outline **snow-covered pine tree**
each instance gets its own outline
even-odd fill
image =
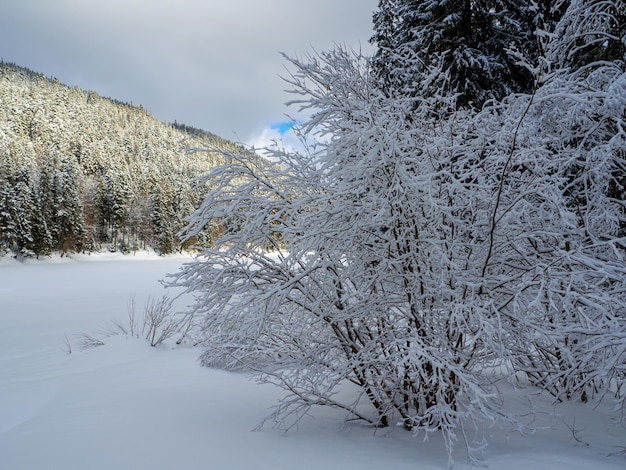
[[[175,197],[174,191],[170,183],[169,179],[154,185],[151,192],[151,198],[150,202],[151,212],[150,216],[154,233],[154,238],[153,245],[161,254],[168,254],[175,251],[176,241],[176,229],[174,219],[174,210],[173,201]]]
[[[35,229],[48,235],[44,237],[45,243],[41,244],[38,254],[47,255],[51,253],[53,249],[57,248],[57,235],[55,225],[55,204],[54,175],[56,171],[56,162],[50,152],[44,152],[40,160],[36,189],[37,201],[41,214],[42,219]]]
[[[106,173],[102,179],[99,207],[102,220],[102,227],[105,233],[101,234],[102,239],[111,243],[114,249],[123,248],[126,229],[126,222],[129,211],[129,205],[132,199],[132,187],[130,181],[130,177],[127,171],[123,171],[118,167]]]
[[[437,93],[458,94],[458,106],[470,106],[479,109],[490,99],[499,100],[513,92],[530,92],[533,87],[533,76],[525,67],[518,65],[518,59],[510,55],[510,50],[515,50],[532,62],[536,62],[538,54],[535,32],[536,9],[534,3],[520,0],[380,0],[378,9],[374,15],[374,34],[371,40],[378,48],[374,57],[374,68],[380,79],[381,87],[389,93],[413,97],[419,100],[424,90],[431,95]],[[434,75],[433,70],[440,70]]]
[[[31,173],[30,169],[25,165],[15,169],[14,173],[9,173],[0,186],[0,225],[2,229],[2,244],[13,251],[15,255],[31,255],[36,253],[37,243],[33,233],[33,225],[38,219],[38,209],[32,188]]]
[[[79,178],[78,176],[79,172],[74,159],[70,157],[61,159],[56,170],[53,181],[54,189],[54,207],[55,205],[54,225],[57,236],[57,247],[63,255],[68,252],[79,251],[82,249],[85,237],[85,231],[82,210],[82,203],[80,198],[78,184]]]

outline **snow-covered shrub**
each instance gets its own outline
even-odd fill
[[[622,389],[626,364],[626,302],[624,170],[624,61],[602,62],[580,68],[545,65],[535,70],[537,82],[535,93],[514,95],[478,110],[457,110],[455,96],[424,94],[404,98],[381,92],[371,74],[369,60],[340,49],[290,62],[295,70],[289,79],[300,106],[313,114],[299,129],[304,138],[318,141],[300,153],[269,151],[270,163],[230,154],[228,164],[213,171],[201,183],[213,188],[186,228],[188,238],[217,220],[223,230],[215,245],[183,268],[172,283],[196,294],[195,315],[204,319],[205,365],[256,370],[261,380],[278,384],[288,392],[272,417],[288,428],[315,405],[333,406],[376,426],[399,424],[419,434],[442,430],[449,452],[461,437],[471,451],[483,441],[467,442],[466,426],[506,419],[496,382],[521,373],[559,398],[589,398],[590,392]],[[337,394],[347,383],[357,387],[354,395]]]
[[[489,370],[502,355],[502,320],[479,301],[495,180],[481,173],[483,161],[463,148],[471,115],[459,115],[447,122],[417,121],[410,102],[391,101],[371,84],[368,61],[339,49],[304,62],[292,61],[296,69],[290,83],[305,97],[301,103],[317,112],[301,131],[321,137],[325,141],[309,153],[293,154],[275,151],[270,155],[279,165],[265,164],[230,154],[230,164],[211,173],[203,183],[214,188],[190,222],[187,233],[190,237],[211,221],[219,220],[225,231],[214,247],[186,266],[175,281],[198,295],[194,313],[203,315],[207,349],[202,358],[205,365],[248,368],[260,372],[261,380],[277,383],[289,392],[273,416],[287,427],[315,405],[333,406],[379,427],[398,424],[415,431],[443,430],[450,450],[457,439],[458,426],[466,419],[496,419],[501,404]],[[346,403],[335,397],[337,390],[347,382],[355,384],[360,392]],[[451,106],[453,102],[439,101],[432,106]]]
[[[97,337],[89,334],[78,334],[80,350],[105,345],[104,338],[120,335],[132,336],[138,338],[143,337],[154,347],[162,344],[176,335],[180,335],[179,343],[190,334],[193,327],[192,318],[188,315],[176,311],[173,304],[174,300],[167,295],[163,295],[160,299],[148,297],[140,315],[137,315],[135,300],[132,296],[128,305],[126,320],[115,319]],[[66,349],[71,353],[71,345],[66,336],[65,341]]]

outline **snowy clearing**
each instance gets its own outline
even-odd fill
[[[6,258],[0,260],[0,468],[4,470],[27,469],[232,469],[245,468],[438,469],[448,467],[443,441],[436,436],[425,443],[400,429],[376,431],[358,423],[342,424],[343,413],[321,408],[288,435],[270,428],[252,432],[283,392],[272,387],[255,384],[245,375],[201,368],[197,361],[201,350],[169,343],[152,349],[146,340],[125,336],[104,337],[100,334],[116,319],[125,321],[128,302],[133,295],[139,312],[148,297],[160,297],[164,292],[158,280],[175,271],[188,257],[94,255],[21,262]],[[542,397],[531,421],[540,429],[528,437],[499,428],[491,429],[491,440],[485,452],[485,463],[494,469],[625,469],[626,430],[609,419],[609,402],[594,407],[571,403],[555,407],[549,397]],[[529,412],[525,394],[536,393],[532,389],[524,391],[508,390],[504,398],[521,413]],[[105,346],[80,350],[78,335],[86,333],[103,339]],[[184,307],[185,300],[179,299],[177,306]],[[462,463],[462,453],[454,457]],[[68,353],[68,340],[73,353]]]

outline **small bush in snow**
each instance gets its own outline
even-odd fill
[[[180,319],[177,318],[172,306],[172,299],[164,295],[161,299],[148,298],[143,313],[143,322],[142,333],[153,347],[159,345],[179,332],[181,324]]]
[[[189,316],[178,314],[173,307],[173,299],[165,295],[158,299],[148,298],[144,306],[140,320],[137,316],[134,296],[128,303],[128,313],[126,321],[116,319],[112,321],[112,325],[104,331],[103,336],[108,337],[119,335],[126,335],[136,337],[143,337],[154,347],[161,344],[178,334],[182,337],[177,343],[181,342],[190,333],[192,326]],[[88,334],[78,335],[80,349],[86,349],[101,346],[105,344],[103,340]],[[66,349],[71,354],[71,345],[66,335],[64,341]]]

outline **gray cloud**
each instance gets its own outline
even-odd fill
[[[143,105],[160,120],[181,122],[211,131],[228,138],[246,140],[262,131],[265,125],[280,119],[289,111],[283,104],[289,97],[282,91],[286,86],[278,76],[284,72],[284,61],[278,51],[297,56],[312,50],[326,50],[338,42],[368,51],[372,14],[378,0],[106,0],[0,0],[0,58],[57,78],[66,84],[96,91],[102,95]]]

